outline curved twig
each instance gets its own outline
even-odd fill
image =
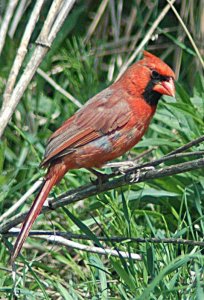
[[[73,203],[94,195],[124,186],[128,184],[132,185],[132,184],[136,183],[132,180],[135,178],[135,172],[137,168],[126,174],[119,177],[108,182],[98,185],[89,184],[67,192],[54,199],[49,202],[50,206],[44,206],[41,213],[64,206],[68,204]],[[137,178],[137,183],[159,178],[161,178],[199,169],[204,167],[204,158],[191,161],[177,164],[156,170],[157,169],[150,170],[144,173],[141,171],[139,178]],[[28,212],[16,215],[8,220],[0,226],[0,233],[6,232],[13,227],[17,225],[23,221]]]

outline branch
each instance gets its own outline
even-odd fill
[[[171,152],[167,154],[168,156],[178,153],[182,152],[198,144],[199,144],[204,141],[204,135],[182,146]]]
[[[100,193],[109,191],[109,190],[124,186],[128,184],[130,185],[134,184],[135,172],[137,170],[137,166],[135,169],[120,177],[96,186],[92,184],[86,185],[73,190],[67,192],[54,199],[49,202],[50,206],[44,206],[41,213],[67,205],[84,199],[88,197],[96,195]],[[186,162],[177,164],[156,170],[150,170],[144,173],[141,171],[140,175],[136,183],[145,182],[154,179],[161,178],[199,169],[204,167],[204,157],[190,162]],[[23,221],[28,212],[16,215],[5,222],[4,224],[0,225],[0,233],[4,233],[13,227],[17,225]]]
[[[124,242],[147,243],[164,243],[168,244],[187,245],[203,247],[204,247],[204,242],[202,241],[191,240],[179,238],[165,238],[149,237],[145,238],[137,237],[132,237],[124,236],[126,237],[117,236],[107,237],[101,236],[97,236],[98,241],[115,242],[117,243]],[[34,236],[38,237],[43,236],[59,236],[63,237],[67,239],[91,240],[92,240],[90,237],[84,234],[75,234],[71,232],[51,231],[36,230],[32,230],[29,232],[29,236]],[[6,233],[2,233],[2,234],[5,238],[12,237],[17,237],[20,231],[20,228],[13,228]]]
[[[17,27],[22,18],[24,13],[26,9],[29,5],[30,4],[29,1],[25,0],[21,0],[17,8],[11,24],[10,27],[8,34],[11,39],[12,39],[15,33]]]
[[[130,160],[126,161],[118,162],[107,163],[104,167],[117,168],[119,169],[117,171],[110,174],[106,175],[107,178],[112,178],[116,175],[123,173],[131,172],[131,171],[143,169],[147,167],[154,167],[159,165],[164,162],[171,160],[174,160],[180,158],[200,156],[204,156],[204,151],[187,152],[183,153],[176,153],[176,150],[158,159],[147,162],[146,163],[138,164],[138,158],[137,156],[135,160]],[[176,154],[170,154],[174,152]],[[183,147],[179,148],[178,149],[178,150],[182,148]]]

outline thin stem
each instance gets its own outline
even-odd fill
[[[134,253],[130,253],[118,250],[114,250],[109,248],[102,248],[94,246],[91,246],[75,242],[72,241],[65,238],[61,236],[56,235],[46,236],[40,235],[39,238],[46,240],[49,242],[56,244],[58,244],[71,248],[81,250],[86,252],[95,253],[102,255],[109,255],[119,257],[121,256],[126,259],[131,257],[134,260],[140,260],[142,259],[141,255]]]
[[[21,40],[20,46],[19,47],[9,75],[3,97],[3,106],[2,110],[7,104],[7,100],[8,102],[11,97],[12,92],[13,94],[13,89],[16,82],[16,80],[23,62],[28,50],[28,45],[30,41],[31,36],[34,30],[39,17],[39,16],[44,0],[38,0],[36,3],[34,8],[32,12]]]
[[[194,141],[191,141],[188,143],[182,146],[167,154],[169,156],[185,151],[190,148],[194,146],[199,144],[204,141],[204,135],[199,137],[198,138],[193,140]]]
[[[84,43],[87,43],[90,39],[96,29],[97,26],[106,8],[109,1],[110,0],[103,0],[100,5],[98,9],[98,11],[97,11],[92,23],[91,24],[86,35],[85,40],[84,38]]]
[[[0,217],[0,223],[6,218],[10,215],[14,213],[30,196],[41,186],[43,180],[42,178],[40,179],[34,183],[34,184],[20,199],[3,214]]]
[[[28,85],[32,79],[44,57],[48,51],[55,37],[76,0],[71,0],[63,2],[65,6],[61,7],[62,0],[54,0],[48,13],[48,15],[40,34],[37,40],[37,45],[33,53],[33,54],[24,70],[24,71],[11,95],[10,99],[2,108],[0,114],[0,137],[1,137],[16,107],[24,93]],[[59,13],[60,7],[61,9]]]
[[[50,76],[45,73],[42,69],[38,68],[37,71],[38,74],[43,78],[52,86],[59,92],[67,98],[79,108],[82,107],[82,104],[74,97],[68,92],[65,90],[53,80]]]
[[[0,55],[4,46],[5,41],[8,29],[10,21],[12,17],[16,6],[18,2],[18,0],[10,0],[6,10],[5,15],[2,22],[0,30]]]
[[[203,68],[204,68],[204,62],[200,53],[197,46],[196,45],[189,31],[183,21],[176,9],[171,1],[167,0],[167,1],[171,7],[174,13],[178,19],[190,41],[199,59],[201,63]]]

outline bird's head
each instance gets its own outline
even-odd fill
[[[172,69],[165,63],[160,59],[152,54],[146,51],[144,51],[144,59],[140,61],[140,64],[145,67],[146,71],[145,73],[148,78],[148,82],[144,90],[143,95],[146,101],[150,104],[157,104],[158,101],[161,96],[162,95],[166,95],[170,96],[175,97],[175,84],[174,86],[175,75]]]
[[[166,95],[174,97],[175,95],[175,84],[174,86],[175,75],[172,69],[165,63],[160,59],[152,54],[144,50],[144,58],[133,65],[127,70],[125,75],[124,80],[129,87],[129,91],[135,94],[142,95],[144,99],[148,104],[153,105],[157,105],[158,101],[162,95]]]

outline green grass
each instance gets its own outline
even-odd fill
[[[39,216],[33,228],[55,231],[56,230],[87,235],[90,240],[75,240],[81,243],[122,250],[130,254],[129,258],[103,256],[53,244],[38,238],[28,238],[22,251],[22,256],[18,258],[16,291],[20,293],[19,299],[125,299],[204,299],[203,282],[203,249],[197,246],[170,244],[137,243],[130,241],[131,237],[179,238],[203,241],[204,229],[203,211],[204,183],[203,169],[183,174],[149,181],[113,190]],[[37,74],[26,92],[6,130],[0,145],[0,214],[2,214],[20,198],[45,171],[39,169],[39,163],[43,157],[46,141],[56,128],[76,111],[77,107],[53,88]],[[155,147],[146,160],[157,158],[204,134],[203,120],[204,122],[204,79],[195,53],[186,37],[181,41],[178,31],[178,24],[172,12],[169,12],[160,26],[163,33],[159,34],[159,39],[154,42],[150,41],[147,48],[175,67],[179,64],[177,60],[177,51],[181,51],[182,57],[177,85],[176,101],[167,97],[160,101],[157,112],[146,135],[138,145],[122,158],[134,157],[146,150]],[[68,19],[52,49],[44,61],[42,67],[59,84],[66,89],[83,104],[90,97],[110,84],[109,78],[111,66],[113,67],[113,81],[117,76],[120,66],[120,60],[125,61],[130,52],[122,47],[112,46],[112,50],[118,50],[122,54],[99,55],[93,51],[106,44],[114,40],[113,26],[109,7],[106,11],[89,43],[85,45],[83,41],[91,21],[91,15],[96,13],[98,5],[90,6],[79,1]],[[6,246],[15,239],[3,237],[0,246],[0,298],[12,299],[14,286],[9,261],[9,252]],[[24,24],[22,19],[13,40],[7,39],[0,63],[0,89],[2,94],[12,61],[15,55]],[[90,182],[90,174],[85,170],[75,170],[68,173],[59,185],[50,194],[55,197],[63,192],[83,185]],[[131,37],[141,29],[139,40],[143,39],[149,27],[161,11],[163,5],[155,0],[155,8],[147,25],[143,26],[143,21],[148,12],[148,6],[136,1],[138,7],[137,18],[132,28]],[[124,2],[120,32],[120,38],[124,37],[130,14],[135,5]],[[199,21],[193,29],[189,20],[183,17],[194,38],[199,30]],[[196,5],[187,12],[195,21],[200,12]],[[33,195],[13,215],[23,211],[31,206]],[[126,241],[118,243],[110,241],[113,236],[128,237]],[[133,261],[130,252],[142,255],[142,261]],[[204,145],[200,144],[190,150],[204,150]],[[99,241],[98,236],[107,236],[107,241]],[[192,158],[186,158],[175,162],[187,161]],[[117,12],[119,2],[114,6]],[[164,163],[168,166],[175,161]],[[25,20],[29,13],[29,9],[25,14]],[[177,10],[182,11],[178,3]],[[125,47],[129,49],[130,41]],[[169,31],[167,35],[165,29]]]

